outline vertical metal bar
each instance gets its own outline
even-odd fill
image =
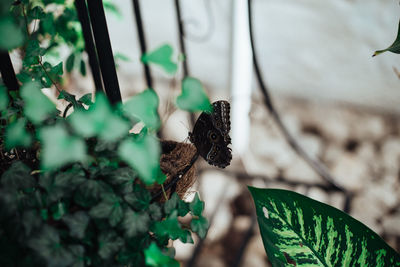
[[[77,11],[78,18],[81,24],[82,28],[83,35],[85,42],[85,49],[88,55],[89,63],[91,70],[95,86],[96,92],[100,92],[104,91],[103,86],[97,55],[96,48],[94,43],[92,31],[88,14],[87,6],[86,5],[85,0],[75,0],[75,7]]]
[[[175,5],[177,22],[178,26],[179,34],[179,40],[180,50],[183,55],[184,55],[183,66],[183,71],[184,77],[189,76],[189,71],[187,61],[187,56],[184,39],[185,34],[183,22],[181,13],[180,0],[175,0]]]
[[[112,50],[108,31],[107,26],[103,5],[101,0],[88,0],[87,3],[95,42],[97,50],[100,67],[103,79],[104,87],[107,96],[112,104],[114,104],[121,101],[121,96]]]
[[[143,25],[140,8],[139,1],[140,0],[133,0],[134,14],[137,27],[137,31],[142,55],[146,53],[147,49],[146,47],[146,43],[144,34]],[[144,72],[147,85],[148,88],[153,88],[151,73],[149,66],[146,64],[144,64]]]
[[[7,51],[0,50],[0,71],[2,78],[3,81],[5,85],[8,89],[10,91],[14,91],[19,90],[19,86],[10,57]]]

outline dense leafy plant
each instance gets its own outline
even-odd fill
[[[93,103],[91,93],[78,98],[61,89],[64,63],[50,64],[50,55],[55,54],[59,45],[69,45],[75,48],[65,62],[68,72],[76,65],[85,73],[82,59],[77,57],[84,51],[74,8],[69,1],[5,1],[0,4],[0,35],[4,36],[13,30],[16,35],[0,42],[0,49],[7,50],[17,48],[23,59],[23,66],[17,76],[21,85],[19,92],[9,92],[4,85],[0,85],[0,139],[1,145],[0,212],[0,266],[140,266],[146,264],[152,266],[176,266],[173,248],[167,248],[168,241],[178,239],[185,243],[192,242],[191,231],[204,238],[209,224],[202,214],[204,204],[196,193],[192,203],[183,202],[175,192],[165,203],[154,202],[148,188],[155,183],[162,184],[166,177],[161,171],[159,162],[161,150],[156,133],[161,124],[157,111],[159,98],[151,87],[122,104],[111,106],[103,94],[97,94]],[[42,93],[41,88],[55,86],[59,92],[58,98],[70,103],[75,111],[66,118],[62,117],[54,104]],[[161,51],[150,52],[143,61],[162,65],[169,73],[177,69],[170,61],[170,48],[164,46]],[[180,103],[186,107],[185,101],[190,101],[202,109],[211,107],[205,94],[200,100],[189,94]],[[139,134],[129,133],[129,128],[141,121],[145,125]],[[182,224],[177,218],[191,214],[193,220],[188,224]]]

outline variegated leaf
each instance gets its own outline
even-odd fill
[[[374,232],[366,226],[340,210],[291,191],[276,189],[261,189],[249,187],[254,199],[261,233],[265,249],[273,266],[394,266],[400,266],[400,255],[388,245]]]

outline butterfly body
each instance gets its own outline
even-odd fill
[[[189,133],[189,140],[195,145],[198,152],[209,164],[222,168],[224,168],[229,165],[232,158],[231,149],[227,146],[232,143],[229,135],[230,127],[230,106],[229,102],[221,100],[213,103],[213,112],[209,113],[203,112],[197,120],[193,129],[193,132]]]

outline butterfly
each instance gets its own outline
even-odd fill
[[[231,149],[227,146],[232,143],[229,135],[230,127],[230,106],[229,102],[221,100],[213,103],[213,112],[209,113],[203,112],[199,117],[194,125],[193,132],[189,132],[189,139],[195,146],[199,154],[210,164],[220,168],[224,168],[230,164],[232,158]]]

